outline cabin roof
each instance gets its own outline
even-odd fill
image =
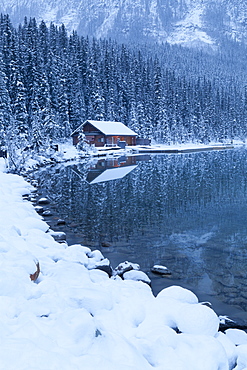
[[[103,121],[87,120],[75,130],[72,134],[72,136],[79,133],[85,124],[88,123],[90,124],[100,131],[105,135],[109,135],[113,136],[114,135],[133,136],[137,136],[137,134],[132,130],[122,123],[121,122],[109,121]]]

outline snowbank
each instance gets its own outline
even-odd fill
[[[131,273],[128,280],[123,280],[117,275],[111,278],[104,272],[95,268],[104,257],[97,251],[92,252],[89,248],[78,245],[69,246],[57,243],[47,231],[49,227],[35,211],[31,203],[21,197],[33,188],[19,176],[3,173],[4,166],[0,163],[0,282],[0,369],[10,369],[71,370],[78,369],[93,370],[97,369],[104,370],[114,369],[123,370],[146,370],[154,368],[158,370],[200,370],[233,369],[242,370],[247,367],[246,333],[239,331],[229,331],[225,334],[218,332],[219,319],[213,310],[199,303],[197,297],[191,292],[180,287],[169,287],[154,297],[148,283],[131,280]],[[37,262],[41,270],[38,278],[35,282],[29,277],[37,271]]]

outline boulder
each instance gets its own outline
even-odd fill
[[[171,271],[165,266],[161,265],[155,265],[151,268],[151,272],[162,275],[171,275]]]
[[[45,217],[49,216],[52,216],[52,212],[49,210],[47,210],[43,212],[42,215],[43,216],[47,216]]]
[[[148,284],[149,286],[151,283],[151,281],[149,277],[144,272],[135,270],[132,270],[128,271],[123,274],[123,278],[124,280],[128,280],[141,281]]]
[[[44,198],[40,198],[38,201],[38,204],[49,204],[49,200],[47,198],[43,197]]]
[[[34,208],[37,213],[43,213],[44,209],[42,206],[35,206]]]
[[[105,272],[107,273],[109,277],[111,277],[113,273],[113,270],[110,264],[110,261],[108,259],[104,259],[104,260],[97,263],[96,262],[96,266],[95,268]]]
[[[140,266],[138,264],[126,261],[124,262],[119,264],[113,271],[113,276],[119,275],[121,278],[125,272],[133,270],[140,270]]]
[[[66,234],[63,232],[61,232],[49,231],[49,234],[53,237],[55,241],[62,242],[66,240]]]
[[[112,245],[108,242],[101,242],[101,246],[107,248],[111,246]]]

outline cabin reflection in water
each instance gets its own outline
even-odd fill
[[[91,167],[87,175],[86,180],[88,183],[93,184],[117,179],[121,179],[137,167],[136,161],[136,157],[129,157],[121,156],[123,157],[108,159],[103,159],[99,160],[96,164]]]

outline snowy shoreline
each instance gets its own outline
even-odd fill
[[[241,147],[245,147],[245,143],[235,141],[231,144],[214,143],[206,144],[198,144],[188,143],[176,145],[154,144],[147,146],[128,146],[124,149],[117,148],[93,147],[89,147],[87,151],[80,151],[69,141],[55,143],[59,148],[57,152],[49,153],[49,150],[45,155],[39,154],[25,158],[25,163],[19,172],[24,175],[29,172],[35,171],[42,167],[55,164],[68,162],[74,160],[82,160],[88,158],[108,157],[117,156],[140,155],[144,153],[153,154],[185,154],[206,151],[235,149]]]
[[[1,222],[0,241],[1,259],[0,330],[0,369],[78,369],[103,369],[115,368],[124,370],[161,369],[192,369],[199,370],[227,369],[244,370],[247,366],[247,334],[243,331],[229,328],[225,333],[219,332],[219,318],[211,308],[199,303],[197,297],[191,291],[175,286],[164,289],[155,297],[147,284],[135,281],[109,278],[105,272],[95,269],[103,257],[99,251],[93,251],[78,244],[70,246],[57,243],[47,231],[49,227],[36,212],[30,202],[23,200],[22,195],[32,192],[33,188],[20,176],[4,173],[4,163],[0,160],[0,218]],[[30,279],[30,275],[35,274],[37,261],[39,261],[41,271],[36,283]]]
[[[206,301],[211,303],[214,310],[218,315],[227,315],[232,321],[228,321],[224,328],[237,327],[245,330],[247,327],[247,317],[245,312],[237,306],[231,306],[218,300],[216,296],[211,296],[195,289],[196,287],[188,286],[173,278],[171,274],[165,280],[163,275],[152,274],[152,268],[143,270],[151,280],[150,286],[155,297],[162,289],[163,289],[171,285],[181,285],[185,288],[193,291],[198,296],[201,301]],[[80,233],[78,235],[78,230],[73,228],[78,226],[76,225],[69,225],[61,218],[61,214],[59,213],[55,203],[51,199],[48,204],[40,205],[39,198],[45,198],[52,199],[47,191],[43,192],[41,188],[38,187],[38,195],[35,199],[31,196],[35,209],[39,210],[40,208],[43,210],[38,212],[44,219],[57,236],[61,235],[62,239],[66,240],[68,245],[81,244],[82,237]],[[110,264],[106,263],[105,268],[107,270],[116,268],[121,263],[128,258],[128,256],[117,252],[116,250],[112,251],[107,244],[99,249]],[[32,174],[31,174],[28,181],[36,183],[38,177]],[[130,260],[135,263],[140,263],[139,259],[133,258]],[[98,248],[86,245],[93,250]]]

